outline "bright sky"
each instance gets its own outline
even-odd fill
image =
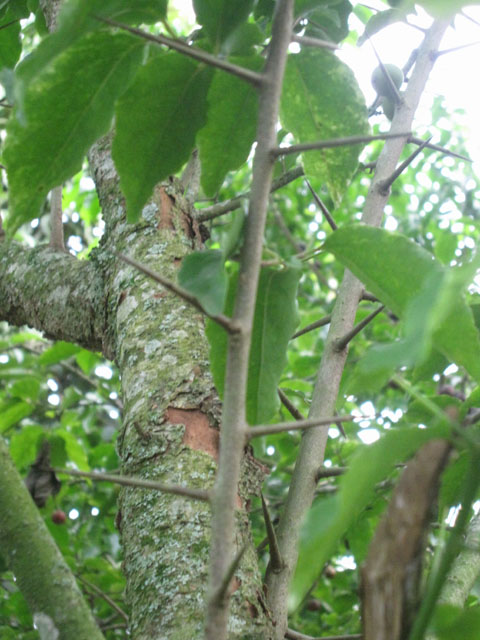
[[[428,109],[433,98],[437,95],[444,95],[448,109],[464,109],[466,113],[465,124],[470,133],[467,145],[470,155],[474,159],[478,176],[480,172],[480,44],[468,48],[440,56],[431,75],[418,115],[418,122],[429,122]],[[404,65],[411,51],[418,46],[422,38],[422,33],[416,29],[404,24],[395,24],[376,35],[373,39],[376,48],[383,62],[393,63],[400,67]],[[343,44],[338,54],[353,70],[369,104],[373,101],[375,94],[370,83],[371,73],[378,63],[369,42],[360,47],[354,47]],[[447,49],[470,43],[480,41],[480,6],[470,6],[464,11],[479,23],[478,25],[461,16],[456,19],[455,29],[449,29],[442,43],[442,49]],[[191,0],[176,0],[175,5],[194,22],[194,16]],[[419,7],[417,17],[411,20],[416,24],[426,28],[431,22],[431,18]],[[379,9],[387,9],[386,5],[379,0],[364,0],[365,5]],[[356,18],[352,16],[353,25],[361,33],[363,28]]]

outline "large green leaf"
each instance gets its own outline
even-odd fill
[[[286,351],[288,343],[297,325],[296,295],[299,278],[301,274],[299,270],[290,268],[279,271],[272,268],[265,268],[261,270],[257,295],[249,360],[247,396],[247,419],[250,425],[268,422],[272,417],[278,406],[277,386],[286,362]],[[210,343],[210,359],[213,376],[218,391],[223,397],[225,371],[227,352],[227,335],[223,328],[210,321],[207,324],[207,336]],[[239,272],[235,272],[230,278],[224,313],[230,316],[233,310]]]
[[[204,28],[214,46],[217,50],[229,34],[247,18],[253,6],[253,0],[193,0],[193,4],[197,20]]]
[[[307,49],[298,54],[289,56],[286,71],[281,106],[281,118],[284,127],[292,132],[296,143],[303,143],[354,135],[365,135],[368,131],[367,112],[363,95],[351,70],[332,53],[321,49]],[[332,197],[337,204],[340,200],[356,168],[361,147],[357,145],[317,151],[305,152],[303,161],[306,174],[326,183]]]
[[[27,90],[24,107],[25,125],[16,118],[11,118],[8,125],[8,136],[4,152],[4,159],[8,169],[10,214],[8,225],[12,229],[38,216],[42,205],[49,190],[58,185],[80,170],[83,159],[90,146],[111,127],[115,99],[125,90],[142,59],[144,44],[130,35],[99,32],[85,37],[61,55]]]
[[[178,274],[178,280],[180,285],[196,296],[208,313],[216,315],[222,313],[224,307],[227,284],[227,278],[224,265],[224,258],[222,252],[217,250],[194,251],[183,258],[181,268]]]
[[[208,103],[207,124],[199,131],[198,142],[202,166],[201,181],[206,195],[215,195],[228,172],[239,168],[247,159],[256,134],[258,99],[256,90],[249,84],[232,75],[216,71],[208,93]],[[232,62],[258,71],[263,65],[263,59],[258,57],[232,59]]]
[[[127,214],[129,221],[137,220],[142,208],[152,194],[154,186],[169,175],[178,171],[187,160],[194,146],[196,133],[205,124],[207,104],[206,98],[213,71],[176,53],[168,53],[155,56],[140,70],[133,84],[118,102],[116,113],[116,134],[113,145],[113,155],[120,177],[120,183],[127,202]]]
[[[464,271],[445,268],[427,251],[404,236],[379,229],[361,225],[350,225],[334,232],[324,244],[325,249],[331,252],[398,316],[403,318],[409,306],[422,292],[422,287],[430,280],[439,282],[443,273],[444,282],[432,311],[433,315],[422,318],[416,313],[418,322],[429,323],[433,345],[450,359],[465,368],[475,379],[480,380],[480,341],[471,310],[465,302],[462,291],[468,283],[471,272],[470,266]]]
[[[125,23],[150,23],[158,21],[166,16],[167,0],[68,0],[62,4],[58,20],[58,26],[56,30],[42,41],[38,47],[23,61],[19,68],[19,75],[18,96],[23,103],[23,92],[30,83],[44,68],[50,62],[67,48],[71,47],[77,40],[90,31],[106,27],[105,23],[101,22],[97,17],[111,19]]]
[[[418,0],[418,4],[422,5],[426,9],[433,15],[436,16],[447,17],[452,15],[457,12],[461,11],[463,7],[480,4],[480,2],[471,0]]]
[[[18,401],[8,401],[0,405],[0,433],[2,433],[18,422],[32,413],[34,407],[29,403],[22,401]]]
[[[20,32],[20,20],[14,16],[11,10],[7,10],[0,20],[0,69],[5,68],[13,68],[19,59],[21,51]]]
[[[372,444],[361,448],[354,456],[349,466],[349,470],[341,480],[338,494],[329,500],[320,500],[309,512],[302,528],[299,560],[292,585],[290,605],[295,608],[321,572],[325,563],[335,551],[340,538],[373,498],[375,485],[387,476],[398,462],[405,461],[424,443],[437,437],[448,437],[448,428],[441,426],[430,429],[407,428],[386,432],[380,440]]]

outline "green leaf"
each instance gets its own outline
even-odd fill
[[[304,35],[330,40],[334,42],[339,42],[345,39],[349,33],[349,17],[352,10],[352,4],[347,0],[341,0],[338,3],[315,10],[308,14],[308,23]]]
[[[462,8],[471,5],[476,5],[480,4],[477,0],[477,2],[470,0],[418,0],[418,4],[422,5],[423,7],[433,15],[437,17],[448,17],[462,10]]]
[[[65,429],[57,429],[54,433],[65,441],[65,446],[69,461],[73,462],[77,468],[83,471],[89,471],[90,468],[86,454],[83,448],[74,435]]]
[[[253,6],[253,0],[193,0],[193,6],[196,14],[197,20],[204,28],[215,49],[218,50],[225,39],[236,27],[246,20]]]
[[[20,21],[9,9],[0,20],[0,69],[7,68],[13,68],[19,59],[21,52],[20,32],[21,28]]]
[[[31,375],[26,375],[16,381],[9,389],[11,396],[17,398],[28,401],[35,402],[38,398],[40,390],[40,383],[39,379]]]
[[[325,563],[335,551],[340,538],[358,516],[362,510],[366,508],[373,497],[375,485],[384,479],[393,469],[395,464],[411,457],[420,446],[432,439],[440,437],[448,437],[448,429],[443,427],[428,429],[411,428],[387,431],[380,440],[370,445],[360,448],[351,461],[348,471],[341,480],[338,493],[325,508],[324,500],[320,500],[310,511],[302,528],[299,560],[292,585],[290,605],[292,609],[297,606],[314,581],[319,577]]]
[[[221,72],[215,72],[208,94],[208,108],[206,125],[199,131],[198,142],[202,167],[201,182],[206,195],[211,196],[216,194],[228,172],[239,168],[247,159],[256,135],[258,99],[256,90],[249,84],[234,76]],[[237,64],[257,71],[263,67],[263,60],[256,56],[247,58],[237,58],[230,60]]]
[[[406,11],[401,9],[393,8],[384,11],[378,12],[372,15],[367,24],[364,32],[361,37],[360,36],[357,43],[359,47],[371,37],[391,24],[405,19]]]
[[[324,248],[331,252],[399,317],[404,316],[410,303],[421,294],[423,286],[431,279],[444,277],[444,284],[435,305],[433,316],[424,319],[430,323],[433,345],[450,359],[465,368],[475,379],[480,380],[480,342],[471,311],[464,299],[462,292],[470,276],[471,265],[467,265],[464,274],[458,269],[446,269],[426,250],[402,235],[362,225],[352,225],[336,231],[325,241]]]
[[[0,432],[1,434],[24,418],[30,415],[33,410],[33,406],[23,401],[18,402],[7,402],[0,405]]]
[[[237,249],[241,243],[243,236],[243,232],[245,221],[245,212],[241,209],[232,212],[230,220],[222,229],[220,233],[220,245],[224,259],[228,259]]]
[[[44,428],[38,425],[28,425],[12,434],[9,447],[10,454],[15,463],[20,469],[24,469],[34,461],[37,455],[39,441],[45,436],[45,432]]]
[[[81,351],[81,347],[74,344],[62,341],[58,341],[51,347],[47,349],[39,356],[38,361],[40,364],[48,366],[62,361],[67,359]]]
[[[41,42],[39,46],[23,61],[19,68],[19,76],[18,97],[23,105],[23,93],[33,80],[54,58],[73,45],[80,38],[92,30],[105,29],[106,25],[94,16],[110,19],[125,23],[154,23],[166,17],[167,0],[80,0],[68,0],[62,4],[58,20],[58,28]]]
[[[144,43],[129,35],[98,32],[87,36],[58,57],[54,65],[30,86],[25,97],[25,126],[16,118],[11,118],[8,125],[8,136],[4,152],[4,158],[8,169],[10,214],[8,225],[10,229],[16,229],[22,224],[38,216],[42,205],[50,189],[60,184],[79,170],[86,153],[95,140],[107,131],[111,125],[115,99],[125,90],[142,59]]]
[[[309,49],[295,55],[290,55],[287,64],[281,104],[281,117],[283,126],[293,134],[296,143],[303,143],[354,135],[365,135],[368,131],[367,115],[364,97],[351,70],[331,52],[319,49]],[[338,204],[357,166],[361,146],[357,145],[330,149],[304,152],[303,157],[305,173],[316,180],[325,182],[334,201]]]
[[[290,268],[279,271],[272,268],[265,268],[261,270],[255,310],[248,373],[247,400],[247,420],[251,425],[268,422],[272,417],[278,406],[277,386],[286,363],[286,351],[288,343],[297,325],[296,294],[301,272],[297,269]],[[210,343],[210,356],[212,372],[217,389],[223,397],[225,371],[227,352],[227,335],[223,328],[208,320],[206,333]],[[235,272],[230,278],[224,313],[231,316],[233,310],[239,272]]]
[[[227,276],[225,272],[224,259],[221,251],[215,250],[206,250],[204,251],[197,251],[187,255],[183,258],[181,267],[178,276],[178,281],[180,285],[196,296],[208,313],[216,315],[222,313],[224,307],[227,285]]]
[[[452,638],[460,638],[463,640],[477,640],[480,635],[480,609],[478,606],[465,609],[448,604],[440,604],[434,613],[433,624],[433,629],[438,640],[452,640]]]
[[[113,144],[113,157],[120,176],[120,183],[127,202],[127,217],[130,222],[137,221],[142,208],[150,197],[156,184],[180,169],[188,159],[194,146],[196,133],[205,124],[207,103],[206,97],[213,71],[176,53],[168,53],[155,56],[140,70],[133,84],[118,102],[116,113],[116,134]]]

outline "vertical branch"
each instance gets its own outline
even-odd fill
[[[297,562],[300,525],[313,500],[316,484],[316,473],[323,460],[328,431],[327,427],[311,428],[303,437],[284,511],[277,530],[278,543],[285,565],[283,571],[276,573],[268,569],[266,578],[268,599],[276,624],[277,639],[283,639],[287,625],[287,608],[288,586]],[[312,399],[310,418],[330,415],[334,413],[340,382],[349,348],[339,352],[335,347],[338,341],[352,329],[359,301],[362,295],[363,286],[350,272],[346,270],[336,301]],[[391,133],[400,133],[410,129],[415,111],[434,62],[434,54],[449,23],[447,20],[436,20],[427,33],[418,54],[417,62],[402,103],[398,105],[391,127]],[[394,171],[407,140],[406,136],[387,140],[376,164],[376,171],[366,199],[362,218],[365,223],[374,226],[380,225],[389,194],[382,191],[381,185]]]
[[[62,215],[63,215],[62,204],[62,185],[56,187],[51,191],[50,204],[50,240],[49,244],[52,249],[59,251],[65,251],[65,250]]]
[[[235,505],[238,501],[237,490],[247,426],[245,412],[248,360],[255,303],[261,259],[265,222],[275,156],[271,152],[276,144],[276,130],[283,77],[293,21],[293,0],[279,0],[274,19],[270,47],[264,73],[264,81],[259,89],[259,104],[256,151],[253,166],[253,175],[246,229],[245,242],[243,248],[233,320],[240,330],[236,335],[230,335],[229,339],[218,473],[212,503],[212,535],[206,630],[206,640],[223,640],[227,637],[228,597],[219,601],[215,595],[226,574],[234,556]]]

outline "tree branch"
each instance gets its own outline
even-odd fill
[[[122,254],[115,252],[115,255],[123,261],[132,266],[180,297],[197,309],[203,314],[217,323],[224,328],[230,333],[235,333],[239,331],[234,322],[229,318],[222,314],[209,314],[205,309],[198,299],[188,291],[180,286],[157,273],[135,260]]]
[[[470,158],[461,154],[456,153],[438,145],[428,142],[425,146],[426,148],[438,151],[446,155],[460,159],[469,162],[474,162]],[[424,141],[420,138],[414,136],[410,136],[407,142],[412,144],[423,145]]]
[[[281,388],[278,388],[277,391],[281,402],[290,413],[296,420],[303,420],[305,419],[301,412],[295,407]]]
[[[277,529],[277,536],[286,567],[281,573],[267,572],[266,581],[269,604],[277,624],[277,640],[282,640],[287,624],[287,606],[288,586],[297,561],[300,524],[311,504],[316,491],[316,475],[324,457],[328,428],[309,429],[302,439],[284,511]],[[375,226],[380,226],[387,198],[377,187],[377,183],[387,178],[394,171],[409,135],[403,133],[411,128],[414,114],[433,64],[432,53],[437,50],[442,37],[449,24],[449,20],[436,20],[428,32],[418,54],[417,61],[401,104],[397,107],[391,128],[391,139],[387,139],[377,162],[375,175],[365,201],[363,212],[363,222]],[[333,415],[348,350],[337,352],[335,342],[350,331],[353,327],[358,304],[363,292],[363,285],[347,270],[339,290],[333,313],[312,399],[310,418]]]
[[[110,482],[118,485],[155,490],[170,494],[178,495],[202,501],[210,501],[210,496],[209,492],[203,490],[173,485],[166,485],[162,483],[144,479],[97,472],[87,472],[71,469],[52,468],[55,473],[78,477],[87,478],[96,481]]]
[[[315,142],[292,145],[285,147],[275,147],[271,152],[275,157],[288,155],[294,153],[298,153],[313,150],[319,150],[327,148],[332,148],[367,143],[378,140],[387,140],[391,138],[409,138],[412,132],[407,132],[389,133],[366,136],[352,136],[327,140],[320,140]]]
[[[302,329],[296,332],[291,338],[291,340],[295,339],[313,330],[329,324],[331,320],[331,314],[325,316],[319,320],[306,326]]]
[[[266,502],[262,492],[261,494],[262,508],[266,529],[268,543],[269,547],[270,563],[273,572],[280,571],[283,567],[284,564],[279,550],[274,527],[270,516]]]
[[[322,212],[325,218],[329,224],[332,230],[334,231],[338,228],[330,213],[325,205],[318,195],[314,190],[311,185],[308,179],[304,179],[311,193],[314,198],[316,203]]]
[[[345,422],[351,422],[361,417],[359,416],[346,415],[348,416],[340,416],[324,417],[316,419],[315,418],[303,420],[299,420],[295,422],[286,422],[268,425],[261,425],[250,427],[246,434],[247,441],[256,437],[274,434],[286,431],[299,430],[306,430],[319,426]]]
[[[212,503],[212,531],[210,557],[210,576],[207,601],[206,640],[227,640],[228,602],[217,603],[215,593],[232,560],[235,525],[235,506],[246,432],[246,421],[245,412],[249,354],[254,313],[263,246],[263,240],[269,196],[275,159],[271,152],[276,142],[279,107],[284,72],[293,23],[293,0],[278,0],[272,26],[272,35],[264,72],[264,80],[259,89],[259,102],[257,132],[257,144],[254,158],[252,183],[233,318],[234,324],[242,329],[239,333],[229,336],[226,369],[220,453],[217,476]]]
[[[335,346],[338,351],[342,351],[346,348],[350,341],[364,329],[380,312],[384,310],[385,306],[381,304],[377,309],[372,312],[356,325],[346,334],[340,338],[335,342]]]
[[[332,50],[336,50],[340,47],[335,43],[329,41],[316,38],[308,36],[301,36],[296,34],[292,34],[292,42],[296,42],[301,45],[314,47],[321,48],[326,48]]]
[[[407,158],[396,168],[388,178],[378,183],[378,188],[383,190],[386,196],[387,195],[391,186],[394,182],[413,161],[421,152],[428,144],[432,137],[430,137],[425,141]]]
[[[257,87],[261,86],[264,81],[263,75],[256,72],[221,59],[203,50],[192,47],[180,40],[161,35],[154,35],[137,28],[109,19],[98,16],[93,16],[98,20],[112,26],[126,31],[144,39],[169,48],[174,50],[181,54],[222,70],[250,83]]]

